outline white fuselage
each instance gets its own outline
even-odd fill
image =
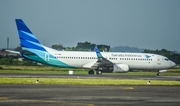
[[[102,52],[103,57],[115,64],[126,64],[128,65],[130,70],[138,69],[143,70],[161,70],[169,68],[175,66],[175,63],[169,60],[165,57],[160,55],[155,54],[141,53],[135,53],[117,52]],[[48,50],[49,52],[50,53],[59,60],[71,66],[79,68],[91,68],[92,65],[97,62],[97,57],[95,52],[69,51],[54,51]]]

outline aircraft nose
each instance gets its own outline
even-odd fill
[[[171,67],[172,67],[176,66],[176,62],[175,64],[172,60],[171,63]]]

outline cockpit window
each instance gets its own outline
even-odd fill
[[[170,59],[165,58],[164,60],[168,61]]]

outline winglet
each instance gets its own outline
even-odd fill
[[[95,45],[94,49],[98,58],[103,58],[103,57],[98,49],[97,45],[96,47]]]

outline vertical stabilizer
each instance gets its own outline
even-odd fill
[[[35,36],[25,24],[21,19],[16,19],[16,21],[15,19],[18,31],[20,41],[22,48],[33,49],[44,51],[46,51],[42,45],[37,39]]]
[[[53,66],[64,67],[71,67],[71,68],[73,67],[61,61],[56,58],[55,57],[53,54],[54,52],[58,52],[57,51],[47,47],[43,46],[38,40],[35,36],[25,24],[21,19],[16,19],[16,24],[19,36],[20,42],[22,49],[21,55],[25,58],[45,64]]]

